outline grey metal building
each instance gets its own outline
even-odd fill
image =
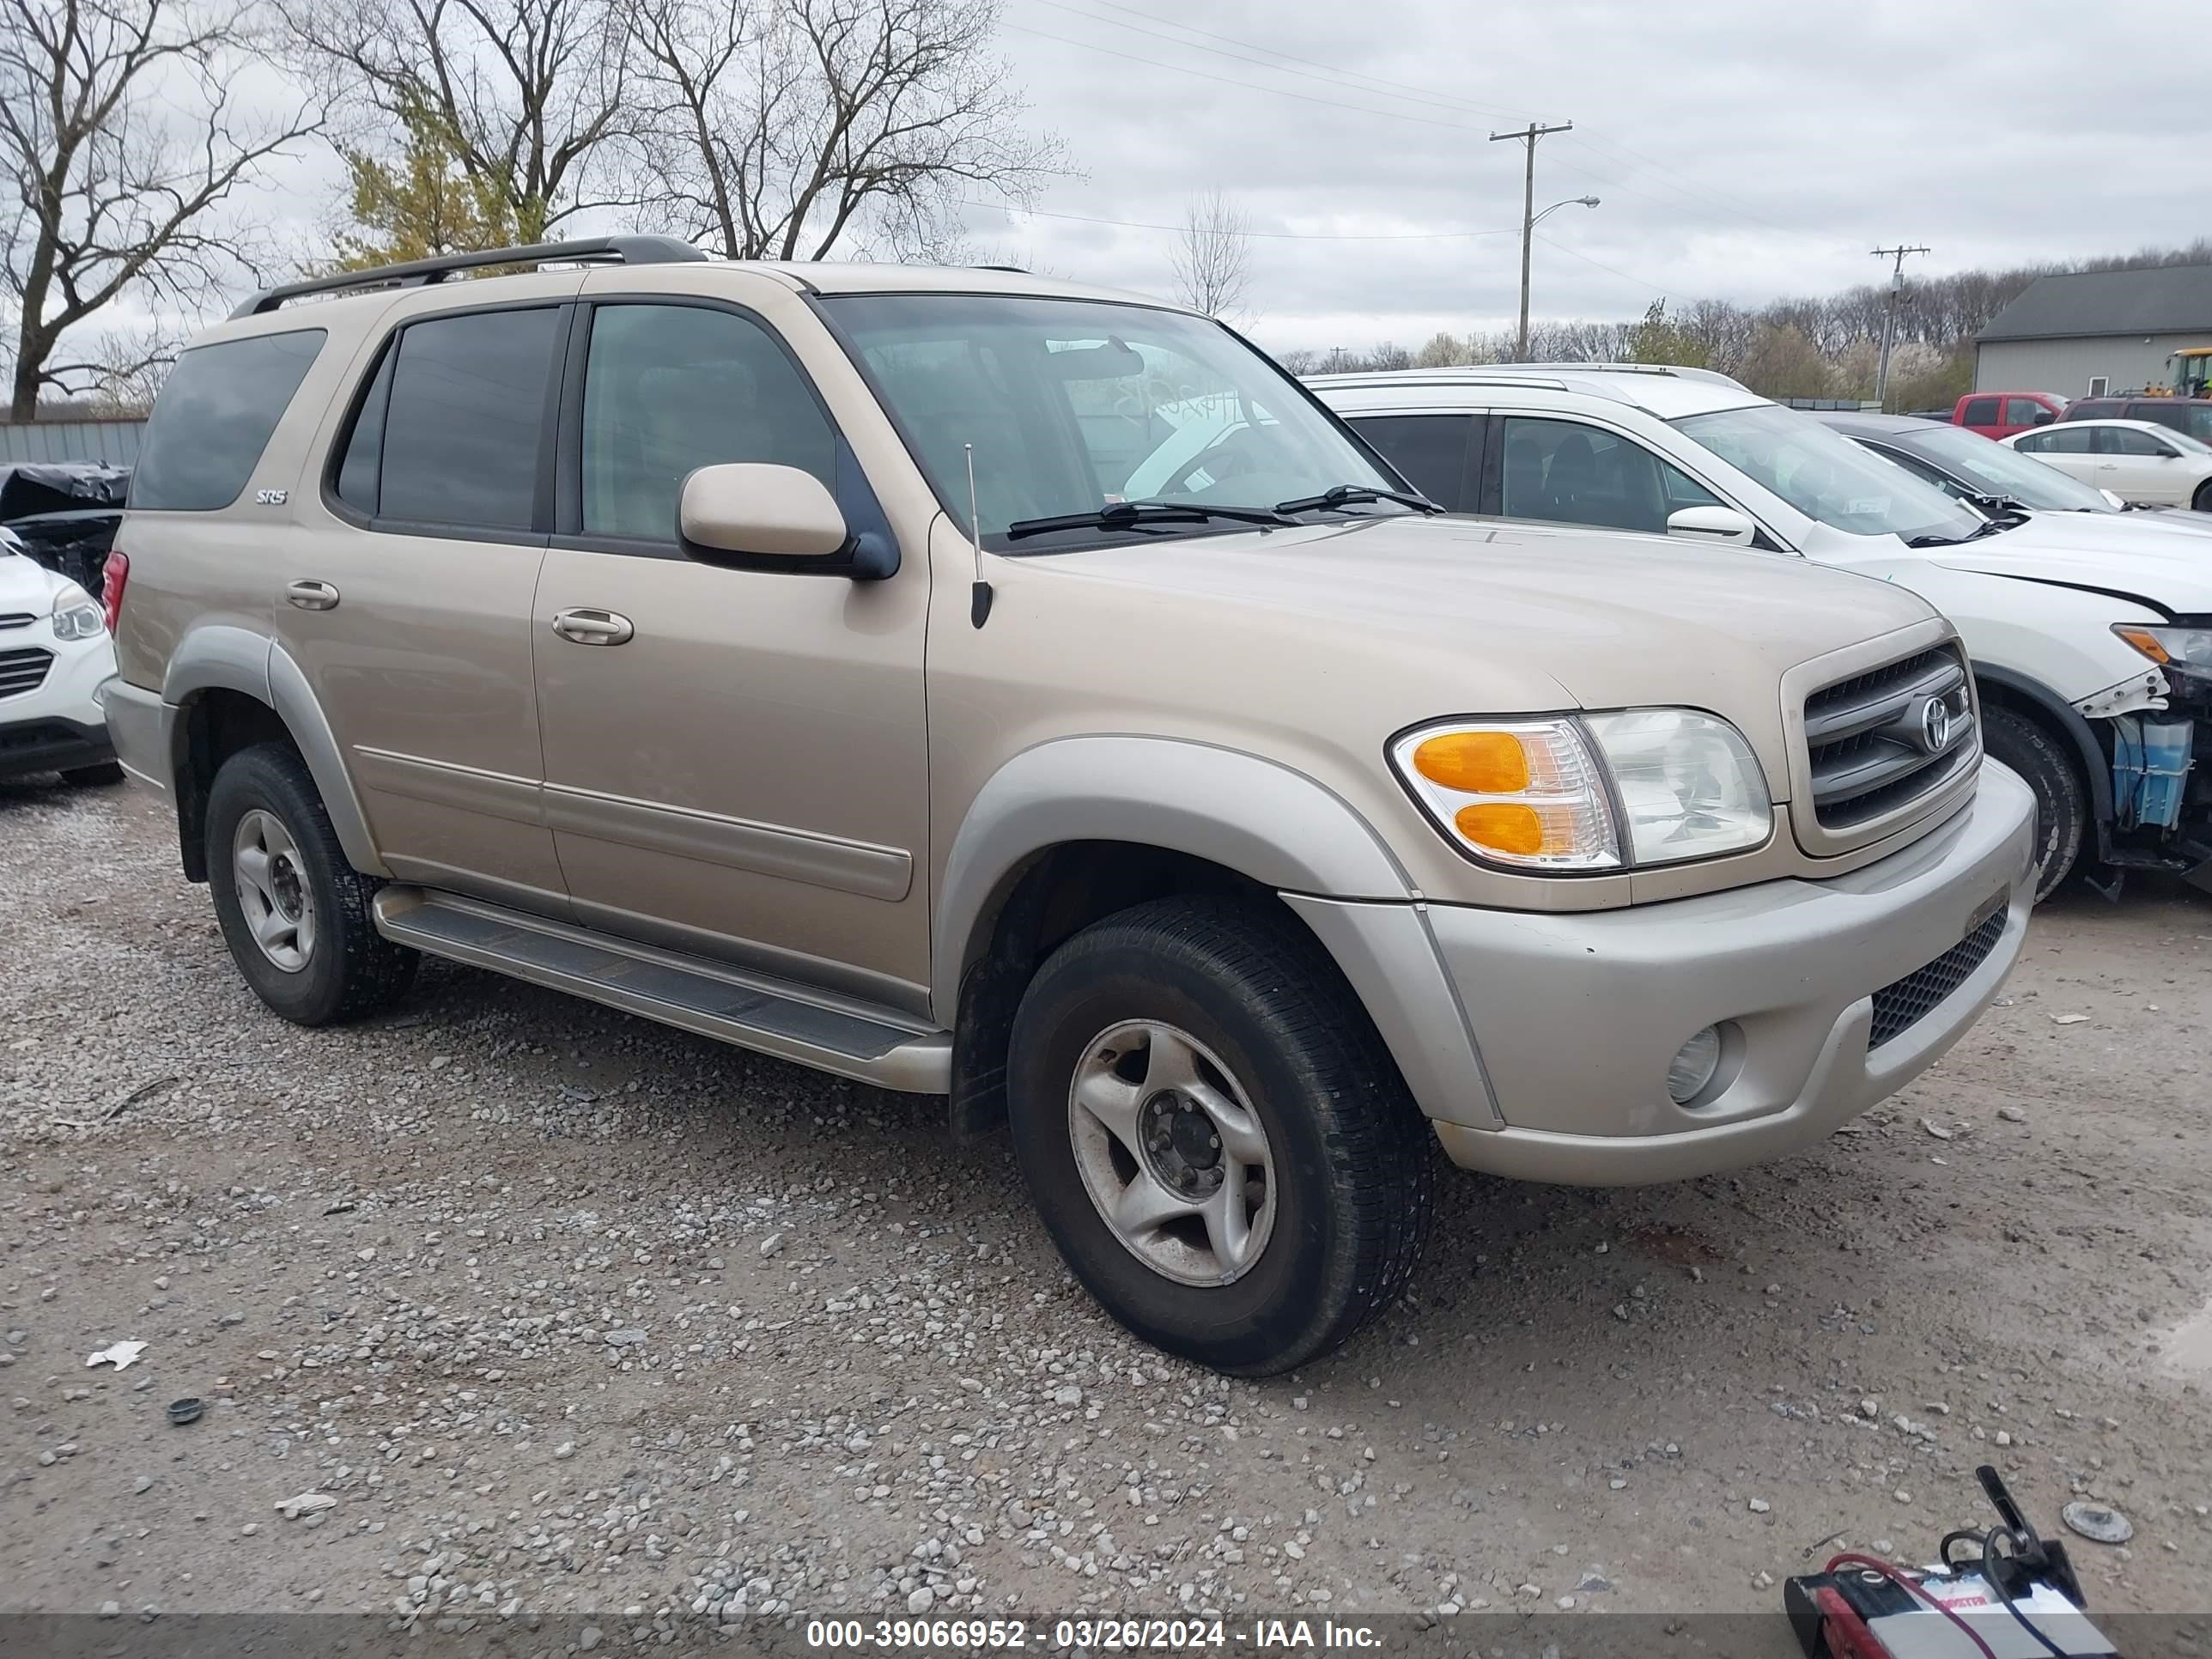
[[[2172,383],[2171,354],[2185,346],[2212,347],[2212,265],[2179,265],[2133,270],[2042,276],[1977,335],[1975,390],[2045,391],[2077,398]]]
[[[29,462],[94,461],[113,466],[132,466],[137,460],[144,420],[136,418],[97,420],[43,420],[21,423],[0,421],[0,464]]]

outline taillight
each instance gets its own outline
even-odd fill
[[[112,550],[105,562],[101,599],[106,627],[112,635],[116,629],[130,571],[130,562],[128,555],[119,550]]]

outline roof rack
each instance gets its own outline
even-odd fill
[[[506,265],[565,263],[670,264],[706,260],[708,255],[690,243],[668,235],[618,235],[466,252],[299,281],[258,293],[240,305],[231,316],[243,318],[274,311],[288,301],[309,295],[366,289],[428,285],[467,270]]]
[[[1486,367],[1516,374],[1533,369],[1540,373],[1558,374],[1562,372],[1641,374],[1694,380],[1739,387],[1741,383],[1719,371],[1692,366],[1611,362],[1581,362],[1553,361],[1526,363],[1502,363]]]

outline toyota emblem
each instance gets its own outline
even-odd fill
[[[1929,697],[1923,705],[1920,715],[1920,741],[1924,751],[1932,756],[1942,752],[1948,744],[1952,733],[1952,714],[1947,701],[1942,696]]]

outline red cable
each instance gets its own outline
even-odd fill
[[[1936,1599],[1894,1564],[1879,1558],[1856,1552],[1841,1552],[1829,1559],[1824,1571],[1833,1574],[1840,1565],[1856,1565],[1879,1574],[1906,1590],[1909,1594],[1946,1617],[1960,1630],[1984,1659],[1997,1659],[1992,1648],[1957,1612]]]

